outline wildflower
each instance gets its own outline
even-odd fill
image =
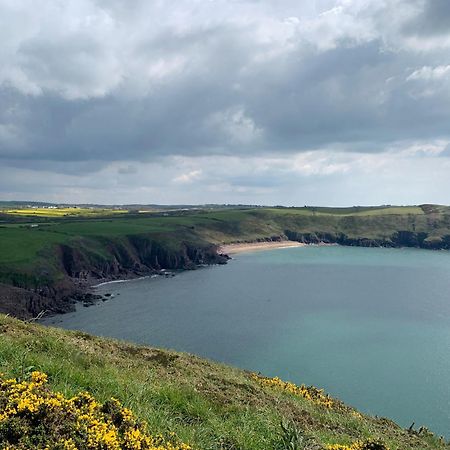
[[[15,379],[6,379],[0,373],[0,429],[9,429],[13,423],[15,428],[19,424],[23,432],[18,436],[12,436],[13,442],[2,442],[4,449],[18,448],[22,449],[33,448],[44,450],[55,448],[66,450],[76,450],[81,449],[100,450],[191,450],[189,445],[177,442],[173,435],[167,440],[162,435],[153,436],[148,433],[143,425],[135,419],[131,410],[122,406],[118,400],[113,399],[102,404],[87,392],[82,392],[69,399],[60,393],[52,392],[47,385],[47,374],[33,371],[29,381],[19,381]],[[34,442],[42,442],[41,446],[37,447]]]
[[[313,386],[306,386],[304,385],[298,386],[293,383],[284,381],[277,377],[273,378],[263,377],[252,373],[252,378],[264,386],[276,387],[290,393],[304,398],[327,408],[331,408],[334,404],[333,401],[324,391]]]
[[[361,441],[357,441],[350,445],[333,444],[327,445],[326,449],[329,450],[388,450],[390,449],[383,444],[375,441],[367,441],[363,442]]]

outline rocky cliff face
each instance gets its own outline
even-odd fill
[[[164,245],[142,236],[132,236],[120,242],[107,241],[103,242],[103,247],[106,251],[104,255],[93,251],[86,245],[75,247],[71,245],[60,245],[60,259],[63,270],[68,277],[80,279],[106,279],[129,275],[138,275],[150,273],[164,269],[169,270],[183,270],[194,269],[201,265],[208,264],[224,264],[228,258],[217,253],[217,246],[211,244],[200,246],[183,242],[176,246]]]
[[[26,319],[36,317],[43,311],[48,311],[54,314],[68,312],[74,310],[76,301],[74,297],[79,291],[71,280],[66,280],[63,282],[58,282],[51,286],[42,286],[37,289],[29,289],[0,283],[0,299],[1,297],[0,310],[1,313],[10,314],[16,317]]]
[[[375,239],[364,237],[350,237],[343,233],[316,232],[314,233],[301,233],[289,230],[285,230],[285,234],[288,239],[291,240],[308,244],[317,244],[322,243],[337,244],[349,246],[376,247],[411,247],[429,249],[450,249],[450,235],[443,236],[442,238],[431,238],[426,232],[397,231],[388,237]]]
[[[101,246],[92,246],[90,240],[80,240],[57,247],[58,281],[50,281],[33,286],[0,284],[0,312],[10,314],[20,318],[36,317],[42,311],[49,313],[60,313],[74,311],[76,301],[82,301],[87,298],[91,301],[93,297],[89,292],[89,285],[99,281],[129,278],[155,273],[165,270],[191,270],[203,265],[226,263],[228,257],[217,253],[217,246],[208,244],[200,245],[189,243],[165,245],[154,241],[144,236],[133,236],[117,241],[102,239]]]

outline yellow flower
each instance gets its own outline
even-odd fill
[[[263,377],[252,373],[252,378],[260,384],[264,386],[279,388],[290,393],[304,398],[327,408],[333,407],[334,403],[333,401],[324,391],[313,386],[306,386],[304,385],[298,386],[293,383],[284,381],[277,377],[271,378]]]
[[[364,450],[368,449],[373,448],[372,446],[376,443],[372,441],[361,442],[363,441],[357,441],[350,445],[332,444],[327,445],[326,448],[328,450]],[[384,446],[383,444],[378,444],[377,448],[383,449],[385,450],[389,450],[389,448]]]
[[[44,450],[62,446],[64,450],[76,450],[81,447],[96,450],[192,450],[189,445],[182,443],[176,443],[174,434],[167,440],[161,435],[153,436],[147,433],[145,427],[137,422],[131,410],[122,406],[118,400],[112,399],[103,405],[97,401],[90,393],[83,392],[69,399],[60,393],[52,392],[47,386],[47,375],[40,372],[33,372],[29,381],[20,381],[13,379],[6,379],[0,375],[0,403],[2,407],[0,414],[0,423],[8,425],[8,420],[14,420],[16,425],[21,423],[26,431],[23,435],[24,442],[2,442],[4,449],[13,450],[13,448],[29,448],[26,439],[31,438],[37,438],[44,446]],[[44,418],[49,423],[57,424],[53,430],[46,430],[46,434],[42,436],[42,429],[35,426]],[[121,420],[117,420],[117,414],[121,415]]]
[[[123,421],[127,421],[129,422],[133,420],[133,415],[131,410],[127,408],[122,408],[121,413]]]
[[[70,438],[63,441],[64,450],[77,450],[77,448],[75,444],[71,438]]]
[[[41,385],[47,383],[48,379],[47,375],[44,373],[36,371],[35,371],[31,373],[31,381],[39,385]]]

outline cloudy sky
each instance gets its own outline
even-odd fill
[[[428,202],[450,204],[450,0],[21,0],[0,0],[0,199],[112,203],[232,203],[303,205],[410,204]]]

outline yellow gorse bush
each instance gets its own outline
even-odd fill
[[[284,391],[304,398],[318,405],[328,408],[335,408],[341,411],[344,406],[339,401],[335,402],[331,397],[324,393],[324,391],[313,386],[306,386],[304,385],[298,386],[293,383],[284,381],[277,377],[273,378],[264,377],[253,373],[251,377],[261,385],[280,389]],[[390,449],[383,444],[375,441],[357,441],[350,445],[334,444],[330,444],[326,446],[326,450],[388,450]],[[362,416],[358,411],[351,410],[352,415],[360,419]]]
[[[325,446],[327,450],[388,450],[390,449],[383,444],[378,442],[372,441],[367,441],[363,442],[361,441],[357,441],[350,445],[333,444]]]
[[[313,386],[306,386],[304,385],[298,386],[293,383],[284,381],[277,377],[273,378],[262,377],[256,374],[252,374],[252,378],[262,385],[265,386],[278,388],[290,393],[304,398],[324,407],[329,408],[333,406],[334,402],[324,391]]]
[[[81,393],[71,398],[66,398],[60,393],[52,392],[47,385],[47,375],[40,372],[33,372],[29,380],[21,381],[14,379],[6,379],[0,375],[0,448],[7,450],[32,449],[91,450],[191,450],[189,445],[176,442],[175,435],[166,440],[162,435],[151,436],[142,424],[136,420],[131,410],[122,406],[115,398],[102,404],[98,402],[88,393]]]

